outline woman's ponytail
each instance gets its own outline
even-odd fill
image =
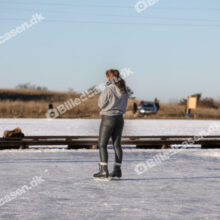
[[[110,77],[110,80],[120,89],[121,93],[126,92],[127,92],[127,89],[125,80],[120,76],[120,72],[119,71],[114,69],[111,69],[106,71],[106,76]]]

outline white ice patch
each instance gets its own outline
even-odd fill
[[[213,157],[220,158],[220,152],[213,150],[209,151],[211,152],[203,152],[202,150],[201,155],[202,156],[209,157]]]

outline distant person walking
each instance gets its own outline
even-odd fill
[[[101,110],[100,115],[101,113],[101,123],[99,133],[99,139],[98,143],[100,158],[99,169],[98,173],[94,174],[94,178],[99,179],[105,179],[110,176],[111,178],[116,177],[120,178],[122,176],[121,167],[123,155],[121,144],[121,140],[124,123],[123,115],[126,111],[128,102],[128,94],[125,81],[121,77],[119,71],[111,69],[106,72],[106,86],[99,98],[98,104]],[[107,146],[110,138],[112,138],[115,154],[115,163],[113,172],[109,176],[108,167],[108,155]]]
[[[157,108],[157,110],[158,112],[160,108],[160,104],[158,99],[156,97],[154,101],[154,102]]]

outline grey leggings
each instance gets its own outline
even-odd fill
[[[124,125],[124,120],[122,115],[116,116],[107,116],[103,115],[100,127],[99,134],[99,140],[98,145],[99,149],[100,157],[101,162],[107,163],[108,161],[108,156],[107,147],[109,139],[112,138],[115,154],[115,162],[117,163],[121,163],[122,161],[123,154],[121,146],[121,141],[122,133]]]

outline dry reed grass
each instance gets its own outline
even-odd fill
[[[0,118],[44,118],[48,110],[48,104],[52,102],[55,108],[66,101],[71,98],[74,99],[80,96],[80,94],[74,93],[68,93],[45,91],[37,91],[15,90],[0,90],[0,100],[2,94],[8,94],[12,95],[21,94],[25,96],[25,100],[29,96],[36,95],[50,95],[51,99],[46,101],[44,100],[27,101],[22,100],[17,100],[13,101],[9,100],[4,100],[0,101],[0,114]],[[144,116],[142,117],[137,115],[132,114],[132,109],[134,100],[130,99],[129,101],[127,113],[125,114],[125,118],[130,119],[138,118],[155,119],[185,119],[185,108],[183,105],[173,104],[163,104],[162,102],[159,112],[155,115]],[[99,109],[97,105],[98,100],[98,96],[89,99],[78,106],[67,112],[60,117],[62,118],[99,118]],[[220,119],[220,109],[204,108],[199,107],[197,113],[197,119]]]

